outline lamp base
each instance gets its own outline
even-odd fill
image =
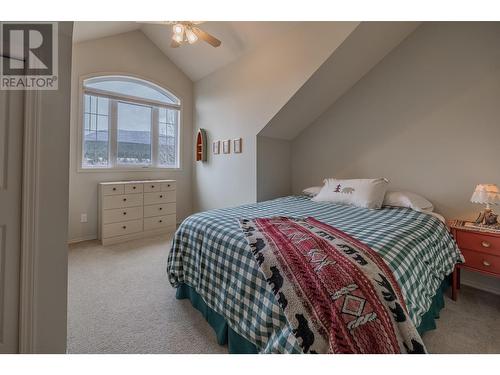
[[[480,213],[475,222],[477,224],[489,225],[493,225],[497,224],[497,221],[498,215],[493,213],[493,212],[490,208],[486,208],[484,211],[480,212]]]

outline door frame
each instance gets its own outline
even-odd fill
[[[35,282],[38,268],[38,245],[39,191],[39,163],[40,157],[39,134],[41,114],[41,93],[35,90],[25,92],[23,158],[22,199],[21,240],[20,279],[19,314],[19,353],[27,354],[35,352],[36,316],[37,312],[36,299],[37,290]]]

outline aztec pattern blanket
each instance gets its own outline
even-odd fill
[[[337,229],[312,218],[302,219],[275,217],[274,218],[240,219],[240,225],[247,239],[250,248],[266,280],[283,310],[304,353],[316,353],[362,354],[425,353],[425,347],[409,316],[399,287],[391,271],[379,255],[367,246]]]
[[[293,217],[313,217],[342,231],[366,244],[383,258],[397,279],[413,323],[418,327],[422,317],[431,305],[433,297],[446,276],[452,272],[455,263],[464,261],[446,226],[435,217],[406,208],[387,208],[372,210],[327,202],[315,202],[304,196],[289,196],[268,201],[227,208],[211,210],[194,214],[185,219],[175,233],[167,262],[167,272],[170,284],[175,287],[186,284],[193,288],[211,309],[224,317],[230,327],[238,334],[254,344],[261,353],[301,353],[302,349],[272,291],[262,274],[237,221],[242,218],[260,218],[280,216]]]

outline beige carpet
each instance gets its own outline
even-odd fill
[[[95,240],[70,246],[69,257],[68,334],[68,353],[227,353],[227,348],[217,345],[214,333],[199,312],[194,309],[187,300],[176,300],[174,290],[168,282],[166,275],[166,262],[169,246],[168,237],[132,241],[125,244],[103,247]],[[438,322],[438,329],[427,333],[423,337],[429,351],[433,353],[500,353],[500,297],[463,286],[458,303],[447,298],[445,307]]]

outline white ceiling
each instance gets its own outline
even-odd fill
[[[215,36],[222,41],[222,45],[217,48],[212,47],[206,43],[201,41],[191,45],[184,45],[178,48],[170,48],[172,32],[171,26],[167,25],[144,24],[133,22],[75,22],[73,41],[77,43],[109,36],[135,30],[140,30],[192,80],[197,81],[222,67],[234,61],[243,54],[262,43],[281,34],[300,23],[298,22],[204,22],[199,27]]]

